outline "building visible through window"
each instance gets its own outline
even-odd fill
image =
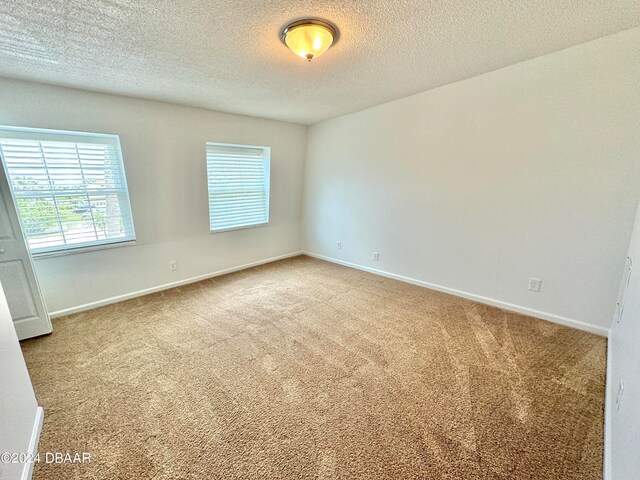
[[[0,127],[0,154],[10,182],[17,209],[29,247],[34,254],[61,251],[136,240],[122,156],[118,137],[114,135],[90,134],[47,130]]]

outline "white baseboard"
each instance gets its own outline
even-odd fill
[[[610,336],[607,343],[607,358],[605,396],[604,430],[604,444],[603,467],[603,480],[612,480],[611,459],[611,440],[611,417],[614,406],[614,400],[613,392],[614,386],[612,372],[612,361],[613,357],[612,352],[612,341]]]
[[[302,255],[303,251],[297,251],[286,254],[261,260],[193,277],[125,294],[107,298],[94,302],[89,303],[52,312],[49,313],[50,318],[55,318],[93,309],[107,305],[120,302],[160,291],[185,285],[222,275],[246,269],[284,259],[297,256]]]
[[[43,407],[38,406],[34,423],[27,453],[29,458],[34,458],[38,451],[38,445],[43,423],[44,413]],[[33,472],[34,462],[32,461],[25,463],[21,479],[22,480],[31,480]]]
[[[302,251],[305,255],[349,267],[397,280],[449,294],[518,313],[549,321],[555,323],[575,328],[606,337],[608,337],[609,329],[561,316],[529,308],[459,290],[423,281],[376,269],[305,251]]]
[[[48,334],[52,332],[52,328],[50,320],[43,321],[43,319],[38,317],[33,317],[14,321],[13,324],[19,340],[35,337]]]
[[[494,299],[447,287],[380,270],[305,251],[298,251],[245,264],[194,277],[149,288],[61,310],[50,312],[50,318],[55,318],[96,308],[164,290],[181,286],[222,275],[264,264],[304,254],[312,257],[386,277],[423,287],[443,292],[500,308],[586,331],[607,337],[610,330],[603,327],[597,326],[576,320]]]

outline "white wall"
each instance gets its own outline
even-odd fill
[[[628,254],[632,261],[631,275],[623,275],[623,284],[621,288],[620,305],[615,313],[609,342],[609,376],[607,380],[606,431],[606,473],[605,480],[628,480],[637,478],[640,471],[640,209],[639,207],[631,243]],[[624,387],[619,407],[615,406],[621,379]]]
[[[35,260],[35,265],[48,309],[53,312],[116,296],[300,250],[301,246],[301,206],[303,168],[307,127],[303,126],[118,96],[100,94],[0,78],[0,124],[116,134],[120,135],[137,236],[137,245]],[[270,224],[264,227],[213,234],[209,233],[205,156],[205,141],[270,146],[272,150],[271,171]],[[178,271],[170,272],[168,266],[169,260],[178,260]]]
[[[531,309],[556,321],[585,321],[603,334],[610,325],[640,189],[640,29],[634,29],[490,73],[328,121],[310,126],[305,174],[304,216],[305,248],[311,252]],[[541,293],[527,291],[529,276],[543,279]],[[372,251],[380,252],[380,262],[371,261]],[[342,241],[342,251],[336,248],[336,241]]]
[[[0,432],[0,453],[28,453],[32,434],[36,425],[38,411],[38,407],[28,372],[23,358],[5,296],[0,284]],[[12,480],[21,478],[25,464],[15,463],[5,463],[0,460],[0,479]]]

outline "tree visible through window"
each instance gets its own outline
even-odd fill
[[[135,236],[121,152],[117,136],[48,131],[44,130],[0,128],[0,151],[11,185],[17,208],[29,246],[34,253],[39,253],[133,240]]]

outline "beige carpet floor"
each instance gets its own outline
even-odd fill
[[[91,452],[89,465],[38,464],[34,479],[519,479],[588,480],[601,478],[606,343],[604,338],[311,258],[298,257],[55,320],[53,335],[22,342],[39,403],[46,409],[40,451]]]

